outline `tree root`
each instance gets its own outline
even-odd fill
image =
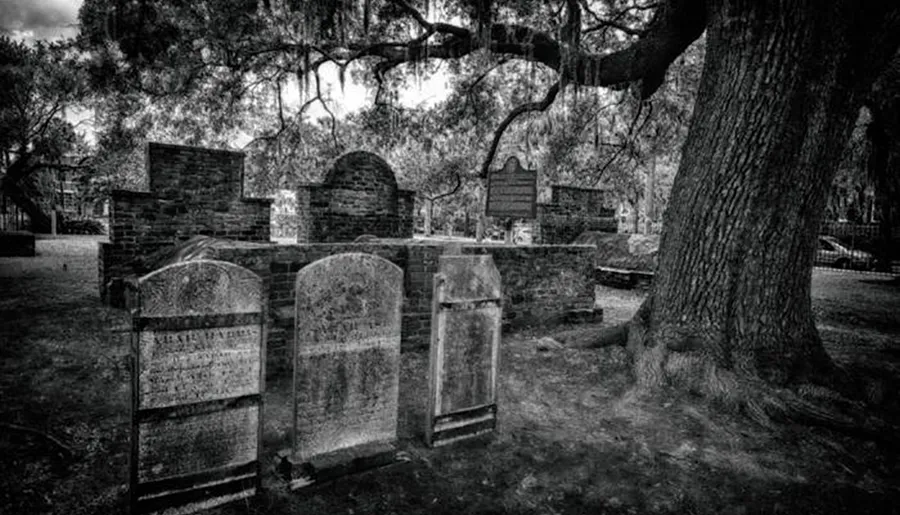
[[[893,449],[900,449],[900,429],[872,414],[869,388],[854,388],[851,383],[859,384],[848,371],[833,365],[828,377],[820,378],[826,386],[807,382],[798,384],[790,388],[774,386],[753,375],[719,367],[691,346],[673,348],[667,345],[648,346],[646,331],[650,304],[645,302],[631,321],[604,329],[578,329],[558,335],[557,339],[570,347],[587,348],[599,348],[615,345],[626,346],[633,360],[638,387],[642,389],[670,386],[682,387],[726,408],[739,410],[756,423],[769,429],[774,429],[780,424],[789,423],[821,427],[852,436],[874,441]]]
[[[808,388],[813,385],[802,385],[794,389],[777,389],[763,384],[756,389],[762,393],[755,398],[745,400],[746,413],[755,421],[764,425],[771,425],[771,421],[821,427],[851,436],[871,440],[894,449],[900,449],[900,440],[897,436],[898,428],[892,426],[880,418],[867,411],[865,404],[844,398],[831,389],[829,394],[823,395],[825,389],[818,387],[816,393],[810,394]]]
[[[617,345],[624,347],[627,341],[628,331],[628,324],[624,323],[611,327],[598,329],[594,328],[582,328],[565,331],[554,335],[555,339],[569,347],[576,348],[600,348]]]
[[[51,443],[55,447],[59,454],[64,459],[72,459],[75,454],[74,450],[60,441],[59,439],[45,432],[32,428],[11,423],[0,422],[0,427],[13,431],[14,431],[40,437],[46,441]]]

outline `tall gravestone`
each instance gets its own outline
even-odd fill
[[[491,432],[496,428],[497,408],[497,380],[502,312],[500,275],[490,255],[444,255],[439,257],[439,271],[434,280],[432,335],[429,374],[429,395],[425,429],[426,443],[432,447]]]
[[[261,411],[265,380],[264,364],[263,291],[260,278],[248,270],[224,261],[197,260],[167,266],[138,279],[133,313],[132,374],[131,500],[133,513],[186,514],[255,495],[260,483]]]
[[[324,258],[305,267],[298,272],[295,285],[296,303],[296,324],[294,354],[294,420],[292,448],[289,463],[291,487],[296,489],[359,470],[388,464],[402,459],[393,446],[397,437],[401,312],[403,273],[399,267],[380,257],[361,253],[345,253]]]

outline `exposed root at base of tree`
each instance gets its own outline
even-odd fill
[[[576,329],[557,334],[555,338],[570,348],[601,348],[611,346],[625,346],[633,357],[639,389],[648,390],[663,386],[683,387],[729,409],[740,410],[762,427],[773,428],[779,423],[792,423],[826,428],[842,433],[874,441],[900,451],[900,428],[894,427],[871,413],[870,399],[854,400],[832,388],[806,382],[789,387],[777,387],[767,383],[759,378],[723,369],[690,352],[689,348],[674,350],[662,345],[647,348],[643,345],[645,313],[642,309],[631,321],[611,327],[598,329]],[[832,383],[845,384],[855,382],[848,371],[837,368],[832,372],[840,377],[833,378]],[[647,375],[661,376],[655,379],[645,380]],[[648,367],[659,369],[648,374]]]
[[[615,326],[606,328],[578,328],[555,334],[554,338],[568,347],[577,348],[600,348],[610,346],[625,346],[628,334],[628,329],[627,324],[620,324]]]

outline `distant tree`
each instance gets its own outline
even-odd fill
[[[32,174],[41,169],[70,169],[82,167],[85,162],[63,163],[62,158],[76,147],[78,140],[74,128],[65,118],[65,110],[72,106],[86,94],[84,78],[79,72],[77,61],[64,45],[39,43],[32,48],[5,36],[0,36],[0,108],[0,148],[3,174],[0,178],[0,191],[31,217],[32,229],[37,232],[50,232],[50,217],[42,207]]]

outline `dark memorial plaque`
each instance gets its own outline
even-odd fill
[[[523,218],[532,219],[536,217],[537,188],[537,171],[523,169],[516,157],[509,157],[502,169],[492,171],[489,175],[487,194],[486,216],[506,218]]]
[[[461,256],[440,256],[439,271],[434,280],[431,350],[429,372],[429,394],[425,433],[427,445],[436,446],[488,433],[495,429],[497,412],[496,396],[501,320],[502,316],[500,275],[490,255]]]
[[[298,272],[295,285],[296,301],[296,326],[294,352],[294,422],[292,448],[289,462],[291,488],[296,489],[359,470],[392,463],[400,459],[394,447],[397,437],[401,313],[403,271],[391,262],[371,254],[345,253],[324,258],[305,267]]]
[[[132,366],[132,416],[131,491],[132,513],[187,514],[256,495],[260,479],[259,459],[264,368],[263,296],[261,279],[248,270],[227,262],[199,260],[170,265],[141,278],[137,285],[136,304],[133,311]]]

